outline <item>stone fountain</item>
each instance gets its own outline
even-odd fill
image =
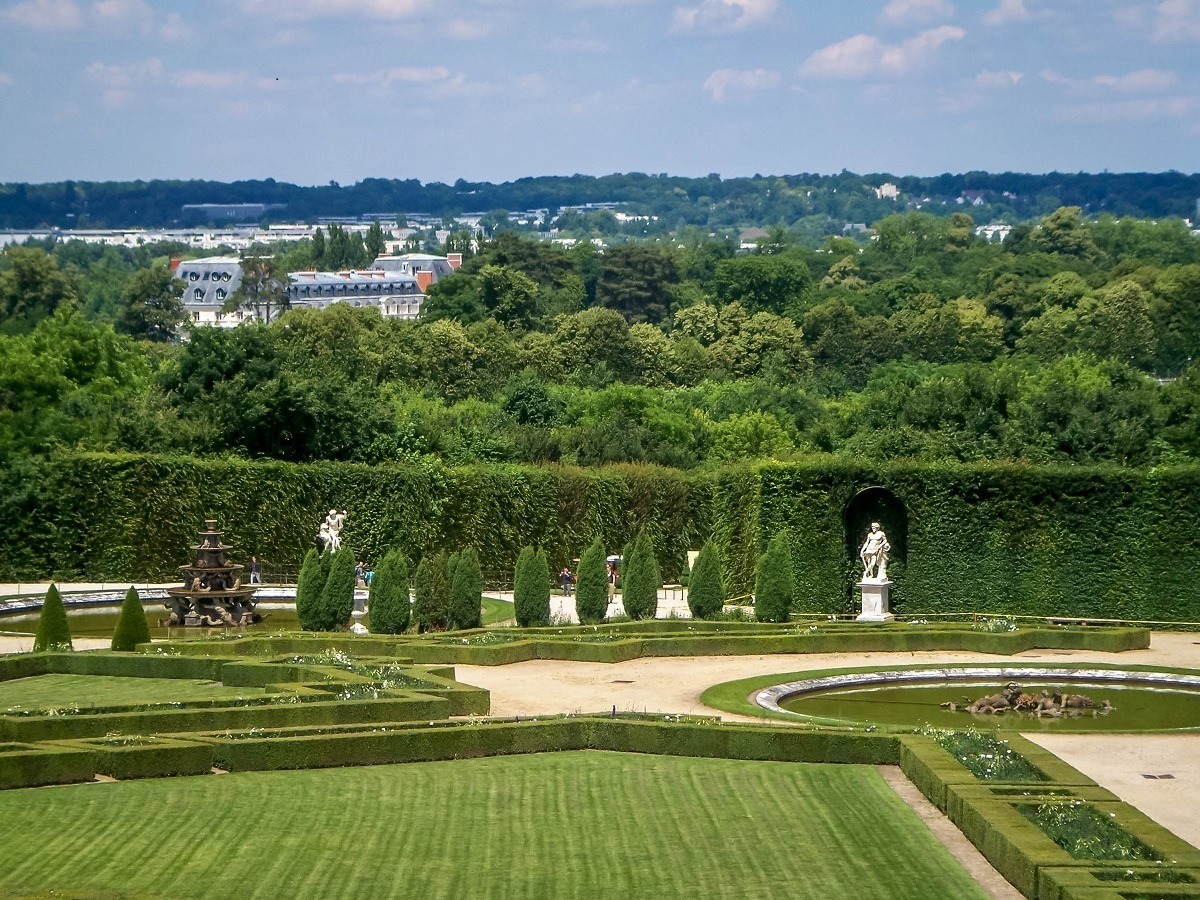
[[[209,626],[245,626],[262,619],[255,611],[254,597],[257,588],[242,585],[241,575],[242,565],[232,563],[227,554],[232,548],[223,543],[223,532],[218,530],[216,520],[205,520],[205,531],[200,532],[199,543],[190,548],[193,552],[193,563],[180,567],[184,581],[183,588],[167,588],[169,599],[164,605],[171,613],[166,625]]]

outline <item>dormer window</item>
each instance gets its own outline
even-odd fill
[[[196,288],[193,293],[194,300],[198,301],[202,301],[204,296],[204,290],[201,288]]]
[[[198,272],[193,271],[188,273],[188,277],[190,281],[194,282],[199,280],[200,276]]]
[[[222,301],[226,300],[227,292],[223,289],[220,288],[215,291],[217,300]]]

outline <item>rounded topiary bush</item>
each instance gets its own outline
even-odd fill
[[[55,584],[51,584],[46,593],[39,618],[33,646],[33,652],[59,651],[73,649],[67,616],[61,596]]]
[[[453,573],[451,584],[451,603],[450,616],[452,627],[462,629],[481,627],[481,607],[483,583],[478,552],[473,548],[468,548],[459,554]]]
[[[383,634],[401,634],[409,628],[411,616],[407,563],[401,550],[393,550],[386,554],[375,569],[371,581],[368,604],[370,631]]]
[[[699,619],[711,619],[720,614],[726,601],[719,552],[711,541],[706,541],[699,553],[691,572],[688,587],[688,605],[693,617]]]
[[[545,554],[530,547],[525,547],[519,554],[514,574],[514,614],[518,625],[522,627],[533,627],[550,625],[550,583],[549,566]]]
[[[584,552],[580,559],[577,575],[576,600],[577,615],[581,623],[594,624],[604,621],[608,607],[608,587],[605,551],[601,541],[598,537]]]
[[[134,651],[139,643],[149,643],[151,639],[147,618],[139,596],[135,588],[130,586],[121,607],[111,646],[113,651]]]
[[[656,559],[653,545],[648,534],[643,529],[633,543],[629,557],[625,562],[622,580],[623,603],[626,614],[633,619],[653,619],[657,613],[658,591],[662,584],[660,570]]]
[[[357,581],[355,559],[350,547],[342,547],[332,554],[329,573],[321,592],[319,603],[318,630],[333,631],[343,627],[349,623],[354,607],[354,592]]]
[[[794,594],[794,582],[787,536],[781,531],[769,543],[766,551],[759,559],[756,570],[755,591],[755,616],[760,622],[786,622],[790,615]]]

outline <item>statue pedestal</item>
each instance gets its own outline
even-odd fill
[[[884,622],[893,620],[894,616],[889,612],[889,590],[893,582],[889,580],[875,581],[865,580],[858,583],[861,595],[861,613],[855,621],[874,622]]]

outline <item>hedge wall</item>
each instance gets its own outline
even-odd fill
[[[868,486],[884,487],[896,500],[908,535],[891,563],[893,610],[914,615],[968,611],[1200,622],[1200,588],[1187,562],[1200,548],[1200,467],[1137,470],[1112,467],[1035,467],[1013,464],[873,465],[822,457],[796,463],[761,463],[693,474],[643,465],[582,469],[564,467],[313,464],[101,454],[66,454],[21,462],[0,472],[0,580],[112,580],[173,579],[204,517],[217,517],[241,561],[252,553],[275,564],[297,566],[326,510],[335,506],[349,510],[344,537],[358,555],[372,562],[397,545],[414,561],[427,552],[475,546],[486,570],[510,570],[521,546],[541,545],[556,568],[575,558],[598,535],[611,550],[624,546],[642,526],[651,532],[665,579],[675,580],[686,552],[712,537],[722,553],[731,597],[750,592],[756,558],[772,535],[786,529],[792,541],[797,611],[837,614],[853,610],[858,535],[846,535],[846,507]]]

